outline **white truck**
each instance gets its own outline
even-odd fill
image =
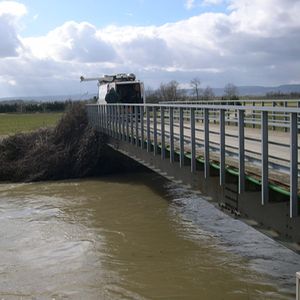
[[[98,81],[98,98],[97,102],[100,104],[111,103],[117,102],[118,103],[145,103],[145,96],[144,85],[142,81],[136,80],[136,76],[134,74],[130,74],[120,73],[122,74],[108,75],[104,75],[103,77],[95,78],[86,78],[82,76],[80,78],[81,82],[88,81]]]

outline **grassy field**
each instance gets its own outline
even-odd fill
[[[0,136],[10,135],[22,132],[28,132],[37,129],[41,127],[46,127],[55,126],[58,121],[61,117],[63,113],[27,113],[25,114],[17,113],[15,114],[0,114]]]

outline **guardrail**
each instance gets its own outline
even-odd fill
[[[278,183],[286,188],[280,191],[290,196],[290,217],[298,216],[298,177],[299,173],[298,154],[298,130],[299,126],[298,117],[300,108],[220,105],[178,104],[111,104],[109,105],[88,105],[87,110],[90,121],[97,129],[117,139],[125,141],[165,159],[168,150],[170,163],[175,162],[175,156],[179,158],[180,167],[184,166],[184,157],[189,156],[191,172],[195,172],[197,159],[204,163],[204,175],[206,179],[210,174],[210,167],[214,166],[219,170],[220,186],[225,184],[225,174],[228,169],[235,171],[238,176],[239,193],[245,192],[245,180],[254,177],[261,186],[262,197],[262,205],[268,202],[269,188],[278,189]]]

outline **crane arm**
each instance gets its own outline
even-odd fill
[[[83,76],[81,76],[80,79],[81,82],[86,81],[99,81],[103,80],[103,77],[86,78]]]

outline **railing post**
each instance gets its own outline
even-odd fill
[[[196,109],[192,108],[190,110],[190,116],[191,134],[191,171],[192,173],[196,171],[196,151],[195,144],[196,146],[195,139],[195,110]]]
[[[154,150],[153,148],[154,152],[153,150],[154,155],[157,155],[157,110],[155,106],[153,108],[153,130],[154,130],[153,134],[154,144],[153,142]]]
[[[284,112],[285,118],[284,116],[285,124],[285,125],[287,125],[288,121],[288,113]],[[287,103],[288,104],[286,100],[284,103],[284,107],[288,108],[287,107]],[[286,131],[287,133],[288,129],[287,126],[286,126],[284,128],[285,133]]]
[[[210,170],[209,157],[209,111],[208,109],[204,109],[204,177],[207,178],[209,177]]]
[[[261,178],[262,186],[262,205],[266,204],[268,201],[268,195],[269,191],[268,184],[268,114],[267,110],[262,112],[261,121],[261,128],[262,142],[261,140],[262,146],[262,168],[261,172],[262,172]]]
[[[128,143],[129,141],[129,122],[128,118],[129,118],[128,114],[129,110],[129,108],[126,104],[125,109],[125,114],[126,130],[126,137],[125,139]]]
[[[272,120],[273,124],[275,123],[276,119],[276,117],[274,111],[272,113]],[[274,101],[272,101],[272,107],[275,107],[276,106],[276,102]],[[273,125],[272,128],[273,132],[276,128],[275,127],[275,125]]]
[[[164,114],[165,116],[164,111],[164,107],[161,106],[161,136],[161,158],[162,160],[165,159],[165,125]]]
[[[252,122],[252,128],[255,128],[255,121],[256,119],[255,110],[253,109],[252,120],[253,124]],[[255,102],[253,100],[252,105],[254,107],[255,106]]]
[[[130,109],[130,133],[131,137],[130,138],[131,144],[134,144],[134,129],[133,118],[134,112],[134,108],[131,104]]]
[[[101,133],[102,129],[102,118],[101,109],[101,105],[99,104],[97,104],[98,110],[98,129]]]
[[[183,167],[184,165],[184,121],[183,108],[181,108],[183,107],[179,108],[179,127],[180,134],[179,132],[180,154],[180,167]]]
[[[223,186],[225,183],[225,111],[226,110],[222,109],[220,111],[220,118],[219,122],[220,128],[220,168],[219,172],[220,180],[220,186]]]
[[[105,132],[105,120],[104,107],[105,106],[101,105],[101,124],[102,132]]]
[[[100,112],[100,106],[98,103],[96,107],[97,107],[97,130],[100,131],[101,131],[101,126],[100,121],[101,123]]]
[[[239,136],[238,134],[239,142],[239,185],[238,183],[239,190],[239,194],[243,193],[245,190],[245,144],[244,125],[244,110],[239,110],[238,115],[239,116],[238,121],[238,126]]]
[[[116,106],[114,105],[112,106],[113,112],[113,137],[116,138]]]
[[[108,133],[111,137],[112,135],[112,106],[110,105],[108,105],[107,109],[108,107]]]
[[[135,143],[137,148],[139,145],[139,135],[138,120],[138,115],[139,111],[138,113],[140,107],[139,106],[135,106],[134,108],[135,112]]]
[[[125,107],[123,104],[120,108],[121,113],[121,117],[120,120],[122,124],[122,129],[121,134],[123,142],[124,141],[126,141],[125,126],[126,122],[125,117]]]
[[[141,131],[141,149],[144,149],[144,107],[142,106],[140,106],[140,115]]]
[[[300,300],[300,272],[297,272],[296,275],[296,300]]]
[[[173,111],[173,107],[169,107],[169,118],[170,136],[170,163],[173,163],[174,161],[174,124]]]
[[[102,105],[104,106],[102,106],[103,120],[103,129],[104,133],[107,133],[107,106]]]
[[[150,107],[146,107],[146,118],[147,134],[147,152],[150,152],[151,150],[151,144],[150,129],[150,111],[149,113]]]
[[[117,108],[117,114],[118,130],[118,136],[117,134],[118,139],[122,140],[123,136],[122,131],[122,125],[123,121],[121,119],[121,108],[123,108],[119,105],[115,108]]]
[[[290,217],[292,218],[298,216],[298,132],[297,117],[298,119],[297,113],[291,113],[290,120],[290,152],[291,156],[290,159]]]
[[[110,134],[113,138],[114,132],[114,106],[112,105],[110,105],[110,128],[111,134]]]

